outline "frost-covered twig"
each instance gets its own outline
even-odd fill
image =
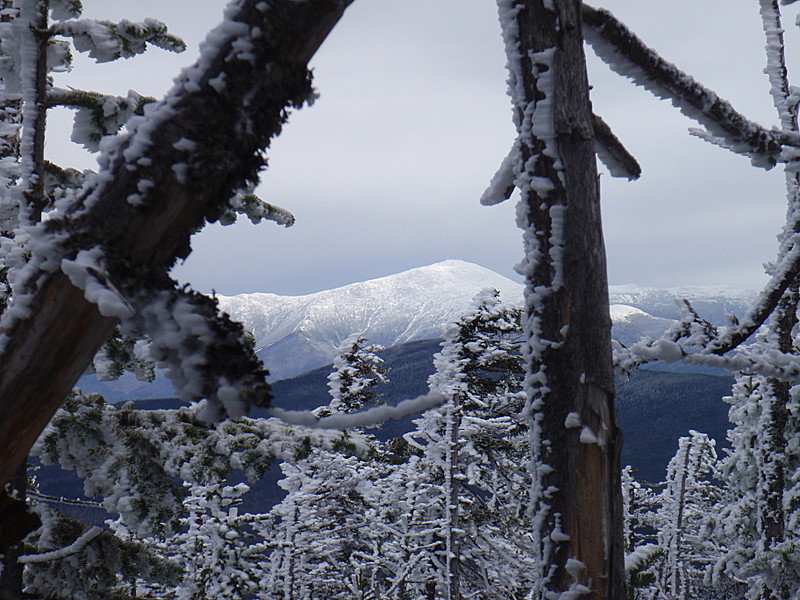
[[[769,130],[751,121],[737,111],[726,101],[657,54],[608,11],[583,4],[582,11],[585,38],[599,56],[617,72],[632,79],[659,97],[667,98],[686,115],[702,124],[715,136],[725,139],[736,152],[749,156],[755,165],[770,168],[780,161],[784,146],[800,147],[800,135],[794,132]]]
[[[397,419],[416,414],[443,404],[447,399],[439,392],[430,392],[426,394],[413,399],[407,399],[394,406],[378,406],[364,411],[353,413],[338,413],[320,419],[311,411],[290,411],[274,407],[269,410],[271,415],[289,424],[298,425],[311,428],[336,429],[347,429],[369,427],[380,424],[391,419]]]
[[[245,215],[253,224],[257,224],[263,220],[270,220],[285,227],[291,227],[295,222],[295,217],[290,211],[266,202],[254,194],[239,191],[229,200],[227,209],[219,216],[219,224],[226,225],[234,223],[238,214]]]
[[[624,146],[614,133],[608,124],[598,114],[593,114],[593,125],[595,145],[595,150],[598,156],[613,177],[623,177],[633,181],[641,176],[641,168],[636,159]]]
[[[59,549],[44,553],[20,556],[17,560],[22,564],[45,562],[64,558],[76,554],[81,551],[92,541],[105,531],[103,528],[95,526],[84,533],[71,544]]]
[[[593,114],[592,118],[596,153],[613,177],[624,177],[630,180],[637,179],[641,176],[641,168],[634,156],[627,150],[605,121],[598,114]],[[519,155],[519,143],[517,139],[513,145],[508,155],[504,159],[480,199],[481,204],[487,206],[498,204],[510,198],[515,188],[514,177],[514,165]]]
[[[653,342],[639,342],[631,347],[631,355],[648,362],[658,360],[669,363],[681,361],[687,364],[719,368],[733,372],[745,372],[762,375],[785,381],[797,381],[800,377],[800,356],[784,353],[777,350],[759,351],[744,351],[728,356],[721,356],[700,352],[690,353],[677,342],[672,342],[664,338]]]
[[[265,379],[267,373],[245,340],[244,328],[219,310],[217,300],[180,286],[165,274],[137,272],[135,277],[130,276],[126,265],[109,261],[102,248],[80,251],[74,260],[63,259],[61,267],[76,287],[83,290],[86,299],[96,305],[103,316],[120,318],[122,333],[134,338],[144,336],[149,340],[148,353],[158,366],[167,368],[167,374],[180,398],[188,402],[207,398],[209,403],[202,417],[208,420],[239,417],[246,414],[252,404],[267,406],[272,397]]]
[[[72,38],[74,46],[78,51],[85,52],[97,62],[107,62],[122,58],[128,58],[144,52],[148,43],[166,50],[177,52],[185,51],[186,45],[181,39],[169,33],[165,24],[154,19],[146,19],[140,23],[123,20],[118,23],[89,19],[78,19],[58,22],[52,25],[48,32],[52,36],[60,36]]]
[[[98,150],[100,142],[104,136],[116,134],[133,114],[141,115],[146,104],[157,101],[156,99],[140,95],[132,90],[125,96],[112,96],[83,90],[54,88],[47,93],[47,108],[58,106],[74,109],[75,113],[72,141],[81,144],[90,151]]]

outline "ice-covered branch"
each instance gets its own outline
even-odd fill
[[[76,110],[72,137],[72,141],[79,143],[89,150],[96,151],[103,137],[117,133],[133,114],[143,114],[144,105],[156,101],[156,99],[140,95],[133,91],[129,91],[127,96],[112,96],[83,90],[54,88],[47,93],[47,107],[61,106]]]
[[[503,160],[500,166],[480,198],[480,203],[485,206],[492,206],[508,200],[516,187],[515,182],[515,168],[519,162],[520,158],[519,142],[515,141],[509,153]]]
[[[130,273],[125,264],[109,259],[99,247],[89,251],[81,251],[74,260],[62,260],[62,268],[75,286],[83,290],[85,298],[96,305],[104,316],[120,318],[122,332],[131,337],[146,337],[148,341],[148,355],[157,365],[167,369],[167,374],[180,398],[188,403],[205,398],[209,400],[200,418],[211,421],[245,415],[252,404],[267,406],[272,397],[265,379],[267,372],[246,341],[244,328],[219,310],[216,299],[183,288],[163,273]]]
[[[616,71],[644,87],[660,98],[667,98],[686,115],[704,126],[715,136],[725,139],[736,152],[749,156],[755,165],[770,168],[780,160],[784,146],[800,147],[800,135],[794,132],[769,130],[751,121],[733,108],[729,103],[657,54],[608,11],[583,4],[582,11],[585,38],[600,58]]]
[[[100,171],[75,197],[60,203],[51,219],[31,229],[31,260],[15,279],[14,305],[4,313],[0,322],[0,414],[0,485],[8,479],[122,315],[104,317],[61,270],[62,260],[74,260],[80,251],[100,246],[126,264],[131,274],[161,273],[190,252],[189,238],[205,221],[217,219],[235,192],[257,182],[259,170],[265,165],[264,149],[280,131],[291,109],[302,105],[311,94],[308,61],[341,16],[351,0],[236,0],[229,5],[223,23],[209,34],[196,64],[183,72],[166,98],[127,123],[129,131],[101,145]]]
[[[780,380],[795,381],[800,380],[800,356],[784,353],[777,350],[757,351],[744,350],[732,355],[722,356],[701,352],[689,352],[679,343],[662,338],[655,341],[644,341],[634,344],[629,351],[630,356],[643,362],[662,361],[667,363],[682,362],[688,364],[718,368],[734,372],[745,372],[762,375]]]
[[[593,114],[592,118],[594,134],[594,146],[598,157],[608,169],[612,177],[623,177],[631,180],[640,178],[641,168],[634,156],[627,150],[605,121],[598,114]],[[514,166],[519,162],[519,141],[515,141],[509,153],[502,162],[480,199],[481,204],[487,206],[498,204],[510,198],[515,188]]]
[[[107,21],[87,19],[77,19],[58,22],[52,25],[48,33],[52,36],[60,36],[72,38],[75,48],[81,52],[87,52],[89,56],[99,62],[107,62],[122,58],[128,58],[144,52],[149,44],[174,52],[181,52],[186,49],[185,43],[179,38],[169,33],[165,24],[154,19],[146,19],[141,22],[133,22],[126,20],[115,23]]]
[[[797,130],[796,105],[791,104],[792,91],[789,84],[785,58],[783,30],[781,26],[780,11],[777,0],[759,0],[761,17],[766,39],[767,66],[765,72],[768,76],[771,86],[770,93],[779,116],[782,130],[793,131]]]
[[[611,175],[615,177],[623,177],[631,180],[638,179],[641,175],[641,168],[636,159],[624,146],[606,122],[598,114],[593,114],[593,125],[595,145],[595,150],[599,158],[608,169]]]
[[[377,425],[389,420],[402,418],[414,414],[420,413],[445,403],[446,399],[443,395],[437,392],[430,392],[416,398],[402,401],[395,406],[379,406],[363,411],[352,413],[337,413],[327,417],[319,418],[311,411],[290,411],[274,407],[270,409],[271,415],[289,424],[312,428],[335,429],[347,429],[369,427]]]
[[[103,533],[104,529],[100,527],[94,526],[89,529],[71,544],[62,548],[48,552],[37,554],[20,556],[17,560],[22,564],[45,562],[64,558],[81,552],[89,543]]]
[[[238,191],[230,200],[227,208],[219,217],[220,224],[227,225],[234,223],[238,214],[245,215],[252,223],[257,224],[263,220],[270,220],[285,227],[291,227],[295,222],[295,216],[287,210],[264,201],[254,194]]]

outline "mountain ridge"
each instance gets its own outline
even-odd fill
[[[266,293],[252,293],[233,296],[218,296],[222,309],[243,323],[255,335],[258,354],[271,371],[273,380],[284,379],[332,362],[339,343],[354,333],[364,334],[372,343],[390,347],[416,340],[440,338],[444,327],[455,320],[468,309],[474,296],[485,288],[496,288],[504,301],[521,307],[524,286],[482,266],[455,259],[450,259],[431,265],[407,270],[400,273],[301,296],[283,296]],[[661,289],[630,284],[609,286],[609,295],[617,338],[625,344],[637,341],[642,334],[657,337],[679,316],[676,300],[688,296],[704,317],[714,322],[723,323],[727,312],[741,315],[755,297],[756,292],[717,286]]]

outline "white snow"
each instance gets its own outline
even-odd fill
[[[446,397],[437,392],[430,392],[417,398],[404,400],[394,406],[385,405],[354,413],[337,413],[321,419],[317,418],[313,411],[290,411],[274,407],[268,410],[271,415],[289,424],[300,425],[311,428],[338,429],[350,429],[358,427],[370,427],[384,422],[391,419],[396,419],[419,413],[442,404],[446,401]]]
[[[610,313],[612,322],[620,322],[629,321],[632,317],[639,316],[650,316],[646,312],[631,306],[623,304],[614,304],[610,306]]]

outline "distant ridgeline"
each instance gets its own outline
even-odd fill
[[[506,302],[520,304],[524,286],[483,267],[458,260],[449,260],[386,277],[303,296],[282,296],[260,293],[219,298],[224,309],[241,322],[254,334],[258,354],[272,373],[277,401],[283,408],[310,409],[328,403],[326,381],[331,361],[340,342],[355,332],[365,335],[369,341],[387,348],[382,354],[390,371],[390,381],[381,392],[389,403],[426,392],[428,375],[433,372],[432,356],[438,349],[438,339],[444,327],[460,316],[480,289],[496,288]],[[617,382],[619,417],[625,433],[623,461],[637,468],[640,480],[660,481],[665,466],[677,447],[677,439],[692,429],[706,432],[724,446],[728,406],[720,398],[729,394],[733,378],[721,372],[678,365],[655,365],[634,373],[630,380]],[[717,323],[724,322],[726,312],[741,316],[755,296],[754,292],[720,287],[661,289],[624,285],[609,287],[613,337],[628,346],[646,336],[658,338],[678,315],[675,299],[688,298],[704,318]],[[128,374],[116,382],[98,382],[92,377],[83,378],[80,384],[84,391],[102,393],[111,403],[135,399],[172,398],[172,387],[163,375],[152,384],[140,382]],[[409,427],[409,421],[386,424],[377,434],[382,437],[397,435]]]
[[[728,405],[720,399],[730,394],[733,378],[727,375],[647,370],[638,370],[627,380],[617,379],[617,399],[620,423],[624,431],[623,464],[631,464],[636,470],[637,478],[644,481],[657,482],[663,479],[665,466],[677,449],[677,440],[693,429],[707,433],[718,442],[718,448],[726,446],[725,437],[728,426]],[[384,401],[390,404],[425,393],[427,389],[427,378],[433,371],[433,354],[439,350],[439,340],[421,340],[389,348],[379,353],[388,368],[389,382],[377,388]],[[294,410],[308,410],[328,403],[327,375],[332,371],[330,365],[290,378],[272,383],[278,406]],[[410,429],[412,416],[401,421],[390,421],[374,433],[384,440],[401,435]],[[137,402],[141,408],[164,408],[179,406],[178,400],[154,399]],[[169,395],[169,389],[161,384],[154,384],[153,393],[162,392],[161,399]],[[111,401],[121,401],[132,396],[121,398],[113,392],[108,396]],[[257,408],[252,416],[260,416]]]

